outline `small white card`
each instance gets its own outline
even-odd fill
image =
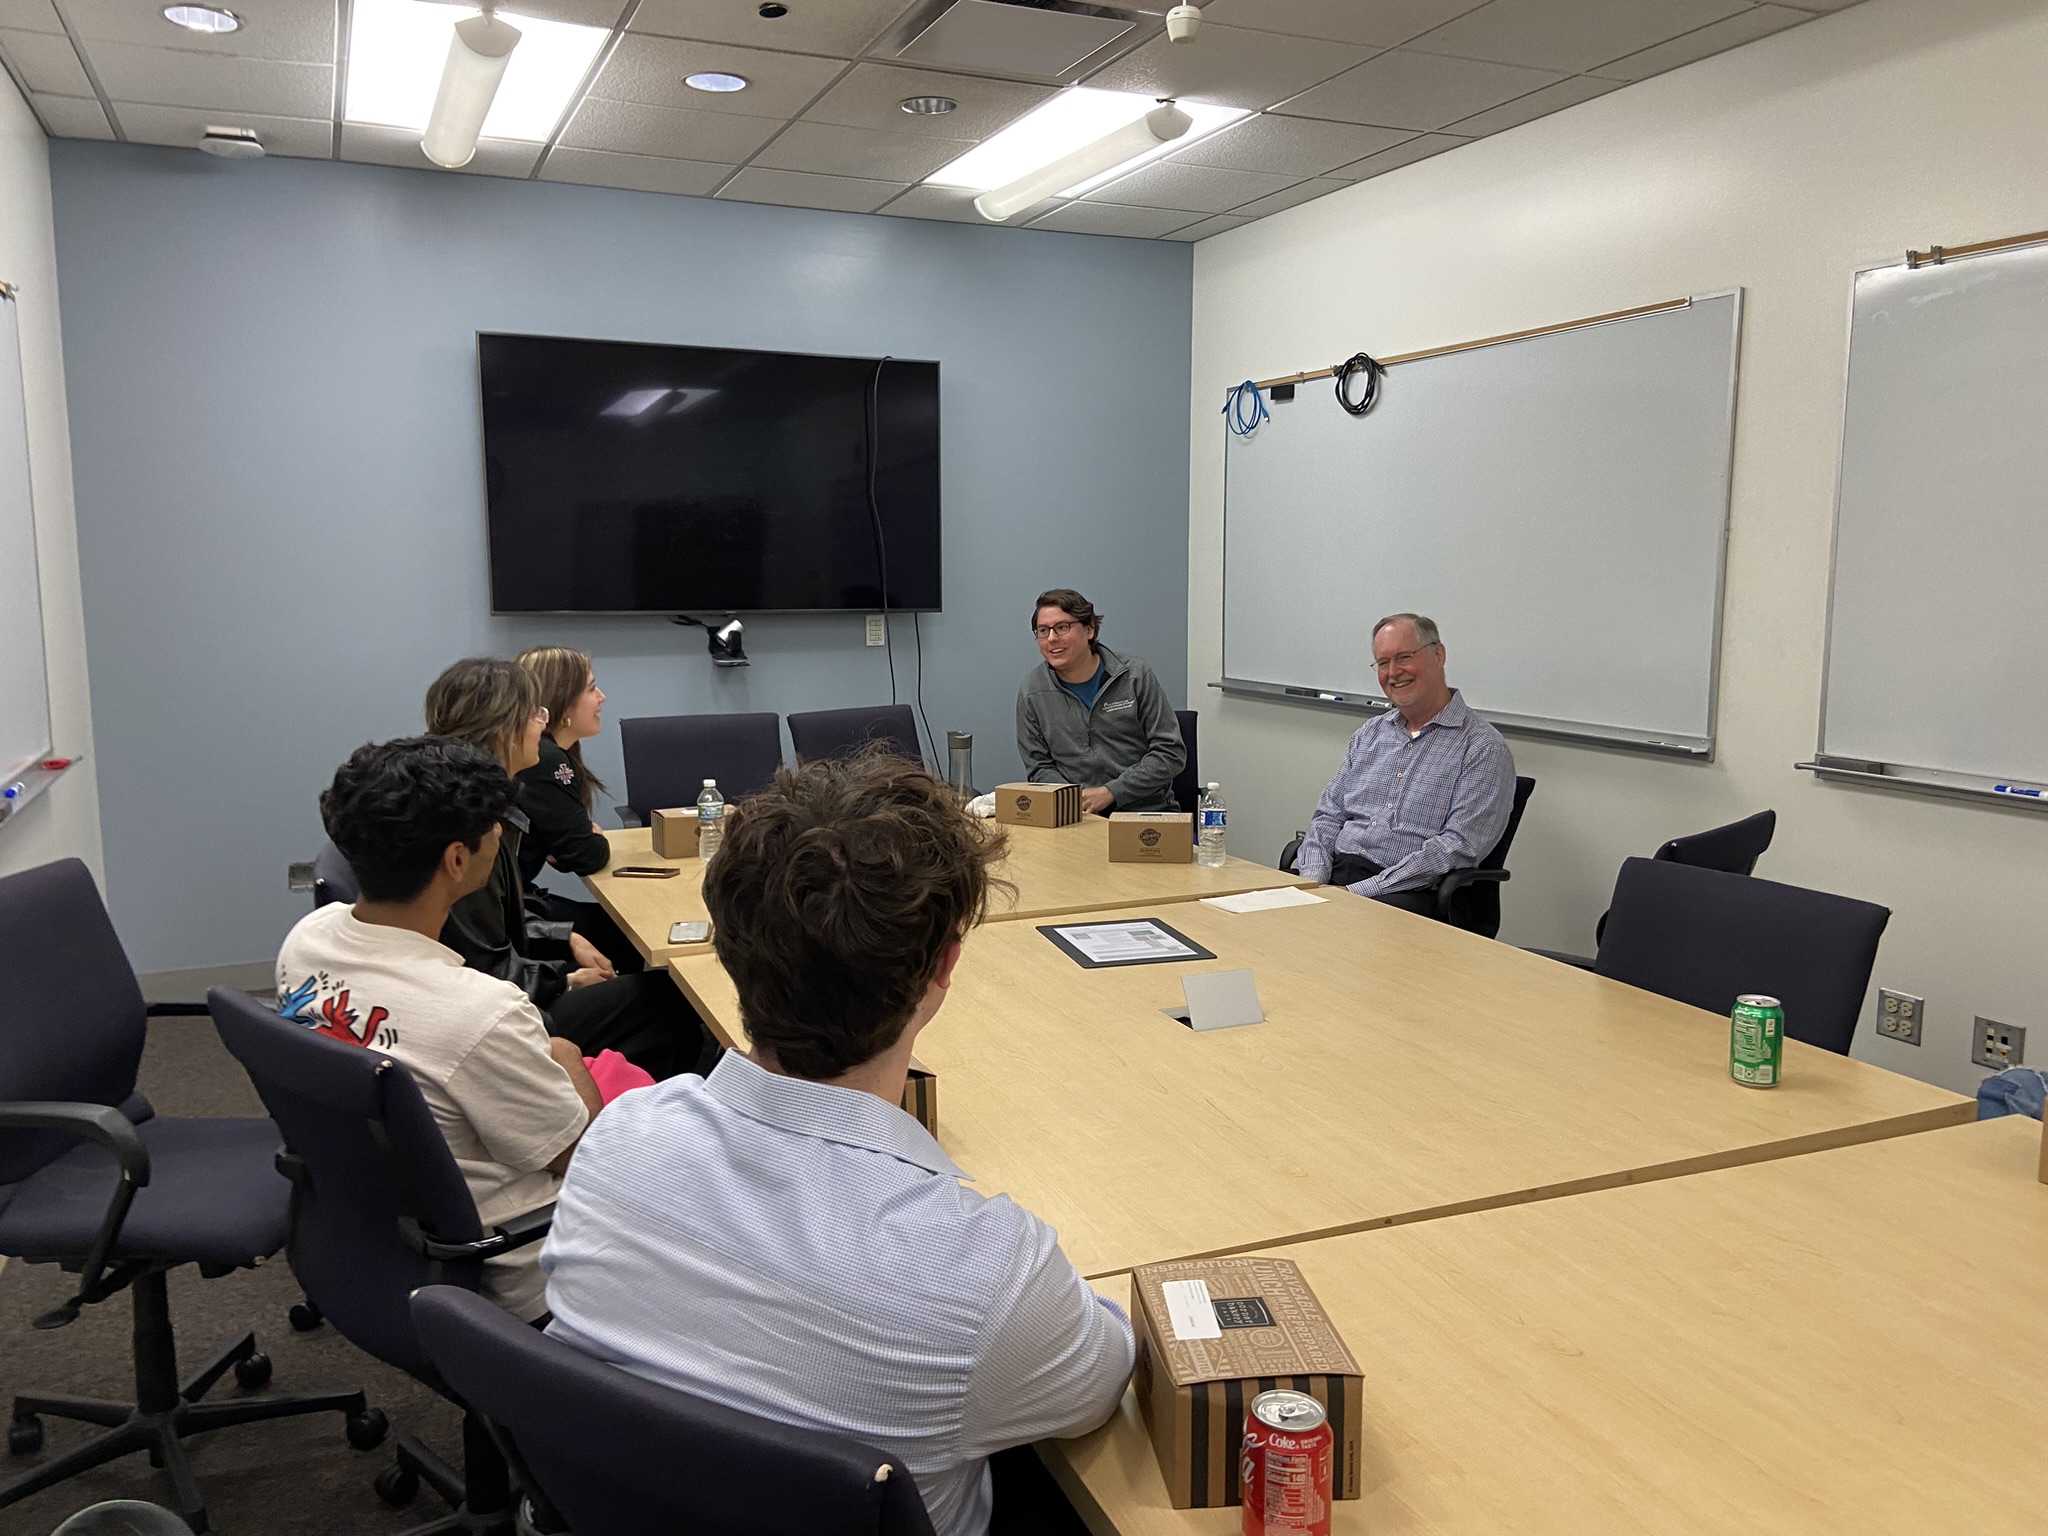
[[[1199,1279],[1163,1282],[1162,1291],[1167,1306],[1169,1327],[1176,1341],[1216,1340],[1221,1338],[1221,1330],[1206,1281]]]
[[[1202,903],[1218,909],[1241,914],[1326,903],[1327,899],[1299,887],[1283,887],[1226,896],[1201,898]]]
[[[1181,978],[1187,1007],[1184,1013],[1168,1010],[1196,1031],[1225,1029],[1263,1022],[1263,1011],[1257,995],[1252,972],[1248,968],[1228,971],[1190,974]]]

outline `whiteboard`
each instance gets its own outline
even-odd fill
[[[1738,293],[1698,297],[1679,307],[1396,364],[1385,372],[1378,404],[1363,418],[1345,413],[1327,381],[1306,383],[1249,437],[1228,437],[1225,474],[1224,689],[1284,694],[1341,707],[1384,708],[1371,659],[1370,624],[1383,614],[1407,609],[1436,619],[1448,652],[1450,679],[1486,717],[1502,727],[1702,756],[1712,752],[1721,586],[1728,508],[1740,307]]]
[[[1860,272],[1854,284],[1820,739],[1823,764],[1839,759],[1887,776],[1926,779],[1923,789],[2020,780],[2048,786],[2048,469],[2048,245],[2035,244],[1917,267],[1894,265]]]
[[[17,300],[0,284],[0,786],[17,780],[24,768],[49,756],[51,748],[49,701],[18,329]]]

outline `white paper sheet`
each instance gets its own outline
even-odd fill
[[[1247,913],[1326,903],[1327,899],[1300,887],[1281,887],[1273,889],[1217,897],[1201,898],[1202,904],[1234,913]]]

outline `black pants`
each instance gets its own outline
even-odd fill
[[[642,972],[646,963],[626,934],[600,905],[571,898],[549,891],[536,892],[529,888],[527,907],[530,912],[537,907],[550,921],[571,923],[575,933],[585,938],[609,960],[620,976]]]
[[[711,1033],[665,971],[645,971],[566,991],[546,1009],[551,1034],[572,1040],[587,1057],[607,1048],[616,1050],[656,1078],[663,1079],[687,1072],[708,1072],[722,1053]]]
[[[1087,1527],[1031,1446],[1025,1445],[999,1452],[990,1459],[993,1487],[993,1504],[989,1536],[1087,1536]]]
[[[1338,853],[1333,855],[1329,884],[1346,887],[1382,873],[1382,867],[1358,854]],[[1432,917],[1438,915],[1434,889],[1422,889],[1380,894],[1373,898],[1388,905]]]

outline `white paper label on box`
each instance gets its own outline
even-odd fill
[[[1170,1330],[1177,1341],[1214,1340],[1221,1338],[1221,1330],[1206,1282],[1201,1279],[1163,1282],[1162,1291],[1167,1307]]]

